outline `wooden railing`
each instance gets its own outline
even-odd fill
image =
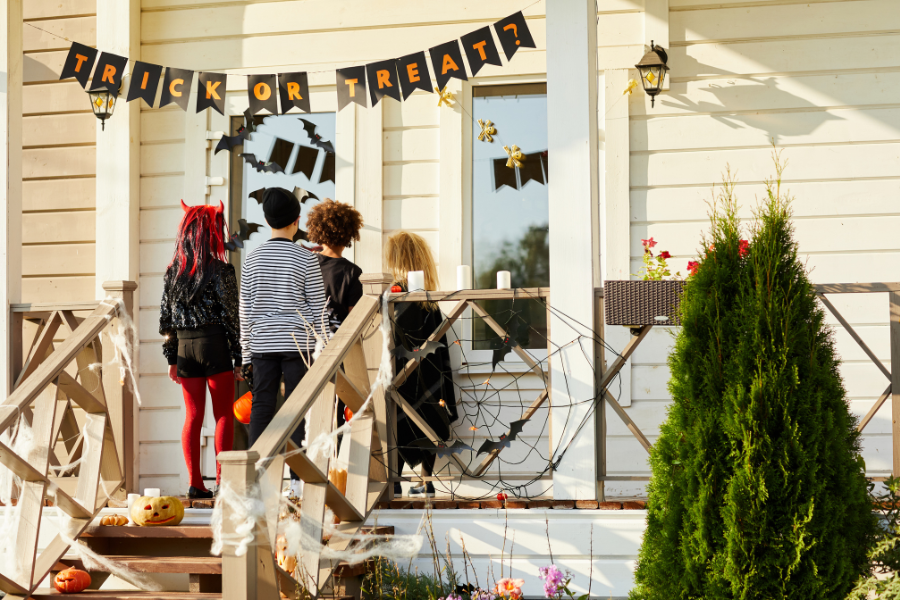
[[[126,454],[117,451],[131,424],[131,381],[124,381],[120,371],[131,356],[130,314],[134,282],[110,282],[103,285],[110,297],[100,303],[69,305],[18,305],[11,308],[20,326],[14,339],[15,390],[0,405],[0,434],[9,431],[22,421],[32,430],[33,442],[27,446],[28,453],[22,457],[9,446],[0,443],[0,462],[22,482],[15,492],[18,517],[13,538],[3,542],[14,545],[18,564],[17,573],[0,573],[0,591],[27,598],[69,548],[70,540],[78,536],[106,504],[109,495],[124,495]],[[67,535],[57,535],[38,553],[39,526],[46,498],[69,518]],[[33,335],[29,350],[25,353],[22,331],[31,327]],[[75,406],[85,412],[82,426],[78,426],[72,411]],[[101,335],[108,332],[119,343],[101,340]],[[69,335],[59,341],[64,329]],[[84,317],[77,313],[91,311]]]

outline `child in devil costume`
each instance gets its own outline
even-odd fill
[[[228,231],[224,216],[224,207],[200,206],[189,207],[182,201],[184,215],[179,227],[174,255],[165,275],[163,296],[161,301],[159,333],[164,337],[163,352],[169,364],[168,373],[171,380],[181,385],[186,407],[186,418],[182,431],[182,446],[190,480],[188,498],[213,498],[213,492],[205,488],[200,471],[200,436],[208,387],[210,392],[216,425],[215,440],[216,453],[232,450],[233,434],[233,405],[235,380],[242,380],[238,289],[235,270],[225,259],[225,243]],[[217,483],[220,479],[220,468],[217,462]]]

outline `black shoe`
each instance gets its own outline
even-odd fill
[[[192,486],[189,489],[187,496],[190,499],[214,499],[214,492],[210,490],[200,490]]]
[[[432,482],[426,482],[426,484],[410,488],[409,493],[410,496],[414,496],[435,497],[435,490],[434,486]]]
[[[393,493],[395,497],[402,497],[402,488],[401,483],[397,482],[394,483],[394,488]]]

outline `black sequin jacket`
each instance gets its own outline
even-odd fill
[[[217,324],[224,325],[228,345],[235,366],[241,366],[242,360],[241,355],[239,309],[239,294],[235,270],[232,265],[217,261],[205,283],[201,283],[202,290],[192,294],[184,288],[185,284],[175,280],[174,269],[169,268],[165,274],[163,295],[161,300],[159,333],[164,337],[163,352],[169,365],[176,365],[178,347],[177,330],[194,329]]]

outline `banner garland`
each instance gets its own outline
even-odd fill
[[[385,95],[397,101],[406,100],[416,89],[434,93],[424,50],[401,57],[336,70],[336,80],[339,112],[352,102],[364,107],[375,106]],[[435,46],[429,50],[434,78],[438,90],[442,90],[451,79],[468,80],[462,52],[467,58],[471,75],[475,76],[486,64],[501,66],[501,60],[489,27],[485,26],[458,39]],[[279,114],[277,105],[280,98],[280,114],[285,114],[295,107],[305,113],[311,112],[307,72],[248,75],[248,96],[251,115],[265,110],[272,114]],[[141,97],[152,109],[163,68],[165,72],[159,108],[174,103],[187,112],[194,71],[134,61],[126,98],[127,103]],[[60,80],[74,78],[85,88],[93,70],[89,91],[105,89],[118,96],[128,58],[73,42],[60,75]],[[536,48],[523,13],[520,11],[494,23],[493,28],[508,61],[521,48]],[[199,72],[196,112],[212,108],[223,115],[227,82],[226,73]]]

